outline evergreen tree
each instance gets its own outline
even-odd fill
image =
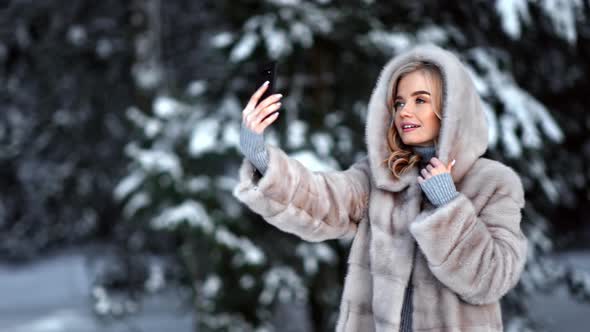
[[[0,6],[0,176],[0,258],[15,260],[31,259],[60,245],[77,243],[110,235],[119,213],[112,197],[112,191],[117,179],[123,176],[125,163],[123,151],[112,147],[123,145],[129,138],[120,109],[132,103],[134,86],[128,68],[133,60],[133,48],[126,32],[129,24],[126,6],[117,1],[104,1],[99,3],[46,1],[39,2],[1,1]]]

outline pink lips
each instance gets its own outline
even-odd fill
[[[402,128],[403,132],[407,132],[412,131],[421,127],[415,127],[413,128]]]
[[[400,126],[403,132],[409,132],[420,127],[420,126],[414,123],[408,121],[404,121],[402,122],[401,122]],[[418,126],[414,128],[405,128],[403,127],[408,125]]]

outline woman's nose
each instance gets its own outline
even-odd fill
[[[404,105],[404,106],[400,111],[400,115],[403,117],[411,116],[411,115],[413,112],[408,105]]]

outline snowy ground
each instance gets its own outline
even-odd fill
[[[19,266],[0,264],[0,332],[127,332],[159,332],[163,331],[194,332],[192,314],[179,309],[178,297],[171,294],[158,294],[142,302],[142,309],[137,313],[124,320],[116,319],[100,320],[92,311],[92,298],[90,294],[92,278],[92,269],[88,262],[88,256],[79,252],[66,252],[29,265]]]
[[[177,298],[173,295],[159,294],[144,302],[141,310],[136,314],[124,320],[115,320],[101,321],[92,312],[90,294],[92,275],[87,256],[81,251],[73,252],[69,251],[29,265],[19,266],[0,264],[0,292],[2,299],[0,303],[0,332],[121,332],[126,331],[159,332],[164,331],[193,332],[193,320],[190,314],[179,308]],[[590,306],[577,303],[566,296],[565,290],[561,289],[550,295],[541,295],[530,301],[535,317],[550,331],[559,331],[578,332],[587,331],[590,324]],[[557,259],[570,261],[576,266],[590,272],[590,252],[575,252],[558,256]]]
[[[560,288],[555,290],[552,294],[535,296],[531,302],[531,308],[537,321],[549,331],[585,332],[590,331],[590,304],[582,304],[568,297],[566,288]],[[577,252],[571,252],[558,255],[552,258],[560,261],[569,263],[578,269],[590,273],[590,251],[579,251]]]

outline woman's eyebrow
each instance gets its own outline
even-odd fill
[[[430,95],[431,94],[427,91],[423,90],[418,90],[420,91],[416,91],[411,94],[411,96],[414,96],[422,94]]]
[[[410,95],[412,96],[421,95],[421,94],[432,95],[427,91],[423,90],[419,90],[414,92]],[[395,97],[395,100],[399,99],[403,99],[404,98],[399,95]]]

